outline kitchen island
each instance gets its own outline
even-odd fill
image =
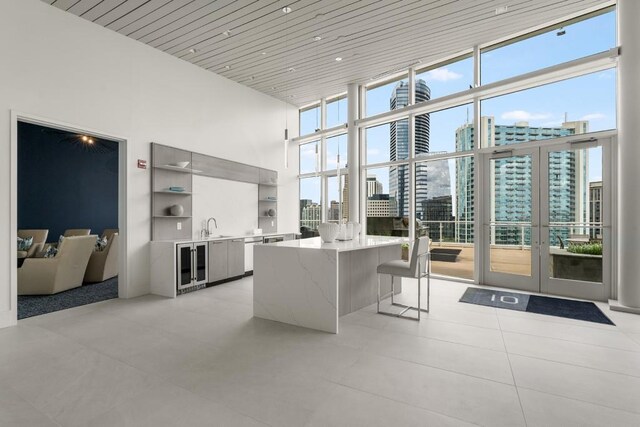
[[[405,238],[382,236],[362,236],[350,241],[323,243],[319,237],[261,245],[254,249],[254,281],[253,304],[254,316],[262,318],[338,334],[339,328],[339,317],[360,309],[376,302],[378,281],[376,269],[380,263],[401,258],[401,244],[409,241]],[[389,293],[391,284],[389,276],[381,276],[381,293]],[[396,293],[401,292],[401,286],[396,286]]]

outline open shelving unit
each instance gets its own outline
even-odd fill
[[[193,209],[193,179],[194,175],[255,184],[258,186],[258,226],[265,233],[277,233],[278,181],[278,172],[246,164],[179,149],[152,142],[151,147],[151,193],[152,197],[151,210],[151,240],[165,240],[190,239],[192,235]],[[170,215],[169,208],[177,203],[183,206],[184,212],[181,216]],[[183,187],[184,191],[171,191],[169,187]],[[185,168],[176,165],[180,162],[189,162]],[[275,210],[274,215],[268,215],[270,209]]]
[[[178,239],[187,239],[191,237],[192,225],[192,191],[193,174],[198,171],[192,169],[192,152],[178,149],[158,144],[151,143],[151,164],[152,168],[151,179],[152,196],[151,211],[151,240]],[[177,204],[182,205],[184,210],[183,214],[179,216],[170,215],[169,208]],[[169,187],[182,187],[186,190],[182,192],[169,190]],[[190,163],[184,168],[174,165],[185,161]]]

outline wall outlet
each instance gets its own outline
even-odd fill
[[[182,224],[181,222],[177,222],[177,230],[182,230]]]

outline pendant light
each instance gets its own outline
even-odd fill
[[[285,114],[284,144],[284,165],[285,169],[288,169],[289,163],[288,159],[289,151],[289,142],[288,119],[288,107],[287,88],[285,85],[285,98],[284,102]],[[288,5],[284,7],[283,6],[282,11],[285,15],[285,70],[289,70],[288,65],[288,51],[289,53],[288,44],[288,15],[292,10]]]

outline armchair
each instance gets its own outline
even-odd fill
[[[53,294],[81,286],[88,262],[95,245],[97,235],[73,236],[64,239],[56,256],[52,258],[28,258],[18,270],[18,295],[30,295]]]
[[[119,236],[117,232],[111,235],[111,237],[107,237],[107,244],[103,251],[94,251],[91,255],[84,276],[84,282],[101,282],[116,276],[118,275],[118,240]]]
[[[91,231],[91,229],[66,229],[64,233],[63,237],[78,236],[82,236],[89,235]]]
[[[33,243],[28,251],[18,251],[18,258],[29,258],[33,257],[36,253],[41,252],[44,248],[48,235],[49,230],[39,229],[25,229],[21,230],[18,230],[17,235],[18,237],[23,238],[33,237]]]

